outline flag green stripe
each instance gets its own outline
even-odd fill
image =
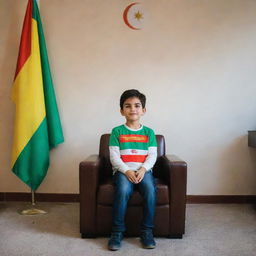
[[[33,135],[19,156],[13,167],[12,171],[25,183],[35,191],[41,183],[46,175],[49,164],[49,150],[47,128],[47,124],[45,118],[37,130]]]
[[[40,15],[36,1],[34,0],[33,3],[33,8],[32,17],[37,21],[39,40],[40,52],[42,72],[43,81],[44,93],[46,112],[46,121],[47,121],[49,141],[50,149],[56,146],[64,141],[64,139],[60,120],[59,115],[56,99],[53,85],[48,58],[46,45]]]
[[[32,0],[33,4],[32,2],[32,18],[36,19],[37,17],[38,11],[39,13],[38,9],[37,0]]]

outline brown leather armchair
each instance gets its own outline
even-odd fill
[[[105,236],[110,234],[112,221],[112,205],[114,189],[112,183],[112,170],[109,155],[108,142],[109,144],[109,134],[101,135],[99,155],[92,155],[80,163],[79,170],[80,194],[80,230],[82,238],[90,238],[98,236]],[[158,157],[155,165],[153,171],[157,184],[157,203],[155,215],[155,223],[154,236],[163,236],[171,238],[182,238],[185,230],[186,189],[187,177],[187,164],[175,156],[171,155],[165,155],[165,141],[163,135],[156,135],[158,146]],[[128,203],[126,218],[127,236],[138,236],[140,233],[140,224],[142,217],[142,199],[138,191],[135,190]]]

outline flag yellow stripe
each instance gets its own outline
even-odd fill
[[[45,108],[43,86],[42,74],[41,65],[39,43],[38,36],[37,23],[35,19],[32,19],[31,44],[31,54],[18,74],[14,82],[12,94],[12,98],[16,105],[16,113],[14,131],[14,142],[12,156],[12,163],[11,161],[12,168],[20,154],[35,132],[45,117]]]

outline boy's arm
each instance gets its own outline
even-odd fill
[[[153,168],[154,165],[156,161],[157,157],[157,144],[156,137],[154,131],[150,129],[150,131],[148,135],[149,139],[148,146],[148,155],[145,161],[142,165],[142,167],[146,169],[146,171],[148,171]]]
[[[144,167],[146,171],[147,171],[151,170],[155,163],[157,158],[157,147],[149,147],[148,150],[148,155],[145,161],[142,165],[143,169]]]
[[[118,133],[117,135],[115,131],[113,128],[110,138],[109,147],[110,157],[110,161],[114,170],[119,171],[125,174],[128,180],[133,183],[138,183],[138,181],[135,172],[131,170],[130,169],[122,160],[121,158],[120,151],[118,136]]]
[[[149,149],[149,152],[147,157],[145,161],[138,171],[137,171],[136,175],[138,180],[138,184],[142,180],[145,174],[145,172],[151,170],[154,165],[156,161],[157,155],[157,147],[153,147]]]
[[[121,172],[124,173],[129,170],[129,168],[122,160],[120,156],[120,150],[118,146],[109,146],[110,157],[110,161],[112,165],[113,169]]]
[[[148,171],[152,169],[156,161],[157,157],[157,143],[155,135],[153,130],[151,130],[149,136],[149,140],[148,155],[145,161],[137,172],[136,174],[138,179],[138,183],[139,181],[140,183],[144,176],[146,171]]]
[[[133,183],[138,183],[138,180],[134,171],[130,170],[128,166],[121,160],[120,156],[120,152],[119,147],[111,146],[109,146],[110,156],[110,160],[112,165],[114,169],[115,170],[119,171],[125,174],[128,180]]]
[[[119,136],[119,135],[118,131],[114,128],[111,133],[109,143],[110,161],[114,170],[117,171],[121,171],[119,172],[125,173],[129,168],[122,160],[120,156]]]

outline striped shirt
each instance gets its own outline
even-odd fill
[[[110,159],[114,172],[119,171],[124,173],[128,170],[133,170],[135,171],[142,167],[144,167],[147,171],[151,169],[154,165],[156,161],[157,155],[157,144],[155,135],[153,130],[145,126],[141,126],[140,128],[136,130],[132,129],[125,125],[120,125],[112,130],[109,143]]]

